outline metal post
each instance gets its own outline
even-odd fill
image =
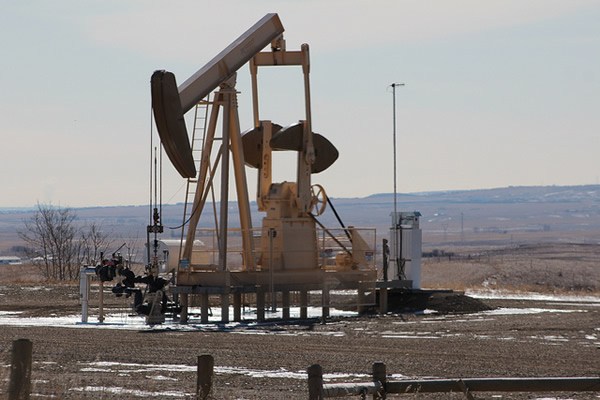
[[[264,322],[265,320],[265,292],[263,286],[259,285],[256,289],[256,295],[257,321],[260,322]]]
[[[289,320],[290,318],[290,292],[289,290],[286,290],[282,291],[282,319],[285,320]]]
[[[271,311],[276,313],[276,298],[274,288],[274,275],[273,252],[273,242],[275,235],[275,228],[269,228],[268,236],[269,236],[270,260],[270,285],[271,307]]]
[[[104,300],[104,282],[100,279],[99,286],[99,309],[98,322],[103,323],[105,319],[104,316],[103,302]]]
[[[393,83],[391,84],[393,95],[393,158],[394,180],[394,248],[394,253],[396,268],[398,272],[398,280],[403,278],[400,274],[399,261],[400,257],[398,253],[399,246],[398,245],[397,228],[398,230],[397,209],[397,177],[396,144],[396,86],[404,86],[404,83]]]
[[[89,283],[88,276],[86,273],[86,266],[80,268],[80,296],[82,307],[82,312],[81,323],[88,323],[88,312],[89,290]]]

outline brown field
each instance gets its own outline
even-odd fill
[[[548,310],[531,314],[499,315],[474,314],[424,315],[409,314],[328,319],[325,324],[316,319],[302,322],[201,326],[191,323],[188,329],[149,329],[129,330],[89,328],[1,326],[0,334],[0,395],[6,390],[9,373],[11,342],[19,337],[33,340],[33,398],[81,399],[166,398],[193,398],[196,380],[194,368],[198,354],[212,354],[215,358],[215,399],[294,399],[307,397],[307,384],[302,374],[310,364],[321,363],[326,374],[343,374],[341,381],[366,381],[373,362],[386,362],[388,374],[400,374],[407,377],[570,376],[598,376],[600,369],[600,308],[597,303],[565,303],[499,299],[484,301],[491,307]],[[439,247],[446,255],[424,259],[423,284],[431,288],[488,288],[600,296],[600,245],[553,243],[498,247]],[[43,283],[33,267],[0,265],[0,311],[18,311],[30,317],[73,315],[80,312],[77,284]],[[599,399],[600,393],[475,393],[476,399],[532,399],[550,397],[560,399]],[[106,308],[125,315],[126,300],[106,293]],[[463,399],[463,394],[417,395],[403,395],[408,399]],[[90,309],[90,321],[94,320],[96,309]],[[336,382],[335,376],[326,376],[327,382]]]
[[[423,285],[431,288],[448,287],[459,290],[467,288],[487,288],[496,289],[527,290],[539,292],[570,292],[597,293],[600,289],[600,245],[579,243],[562,244],[558,243],[547,243],[543,244],[522,244],[503,247],[485,248],[474,246],[463,248],[440,248],[446,253],[455,254],[425,258],[423,268]]]

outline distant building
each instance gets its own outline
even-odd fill
[[[0,256],[0,265],[17,265],[22,264],[21,258],[14,256]]]

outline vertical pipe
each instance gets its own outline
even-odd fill
[[[394,232],[394,257],[397,271],[398,275],[398,279],[403,279],[403,276],[401,276],[400,263],[401,255],[397,253],[399,253],[399,249],[397,233],[398,226],[397,209],[397,164],[396,157],[397,153],[396,148],[396,89],[397,86],[404,86],[404,83],[393,83],[391,84],[393,91],[393,158],[394,180],[394,218],[393,222]]]
[[[89,297],[88,282],[88,276],[86,273],[86,267],[81,267],[79,272],[80,274],[80,296],[82,307],[82,314],[81,323],[88,323],[88,301]]]
[[[152,197],[152,180],[153,176],[152,171],[152,166],[153,132],[153,110],[151,105],[150,113],[151,117],[150,120],[150,150],[149,155],[150,153],[150,160],[149,166],[150,164],[149,185],[149,221],[152,221],[152,204],[153,206]],[[150,254],[148,249],[148,251],[148,257]],[[148,244],[149,247],[149,241]]]
[[[393,90],[393,169],[394,185],[393,183],[394,195],[394,215],[393,219],[394,233],[394,253],[395,265],[398,275],[398,279],[403,279],[400,275],[398,248],[399,248],[398,243],[397,231],[398,227],[397,212],[397,172],[396,149],[396,85],[395,83],[391,85]]]
[[[270,285],[271,307],[271,311],[276,313],[276,300],[274,288],[274,274],[273,251],[273,243],[275,232],[275,228],[269,228],[268,237],[269,235],[270,265]]]
[[[99,285],[99,309],[98,322],[103,323],[105,318],[104,317],[103,307],[104,297],[104,283],[101,279]]]

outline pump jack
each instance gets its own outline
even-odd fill
[[[371,245],[361,237],[357,229],[349,227],[351,243],[343,247],[346,254],[336,258],[334,268],[327,269],[322,257],[325,250],[318,245],[316,217],[325,211],[327,197],[321,185],[311,185],[311,175],[325,170],[338,158],[338,150],[326,138],[312,131],[309,73],[310,69],[309,46],[304,43],[299,51],[287,51],[282,34],[284,30],[277,14],[268,14],[177,88],[174,74],[163,70],[154,71],[151,81],[153,111],[158,131],[166,153],[182,177],[196,180],[197,184],[186,234],[176,275],[176,284],[170,291],[180,294],[182,308],[181,321],[187,321],[188,294],[200,294],[202,302],[202,321],[207,320],[208,293],[220,294],[224,321],[228,321],[229,294],[234,293],[234,319],[239,319],[240,293],[257,293],[257,318],[265,317],[259,305],[264,288],[270,283],[272,290],[282,292],[283,302],[289,301],[289,291],[301,291],[301,317],[306,315],[306,292],[315,289],[323,291],[324,316],[329,311],[328,292],[330,287],[359,288],[359,298],[365,287],[374,288],[376,276],[374,265],[374,233]],[[305,117],[297,123],[285,127],[259,118],[257,77],[259,66],[301,66],[304,79]],[[219,221],[217,226],[218,263],[199,265],[190,264],[197,227],[219,165],[221,184]],[[192,155],[183,115],[215,89],[198,172]],[[230,154],[233,163],[242,240],[242,268],[234,272],[228,267],[228,185]],[[242,135],[238,116],[235,84],[237,70],[249,61],[251,71],[254,126]],[[272,183],[272,151],[297,151],[297,182]],[[259,236],[253,235],[245,165],[258,169],[257,200],[259,211],[266,211]],[[215,134],[220,108],[223,112],[221,145],[214,156]],[[270,44],[270,51],[261,51]],[[333,234],[325,230],[339,243]]]

